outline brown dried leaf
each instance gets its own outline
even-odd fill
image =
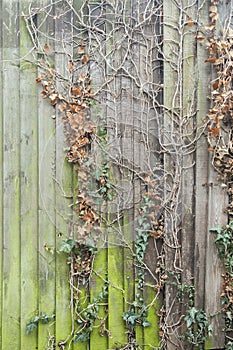
[[[216,80],[212,85],[213,89],[216,90],[218,88],[219,84],[218,80],[217,82]]]
[[[54,76],[56,72],[55,71],[53,68],[48,68],[49,73],[53,76]]]
[[[72,89],[72,93],[77,96],[82,96],[82,94],[81,89],[74,87]]]
[[[45,44],[43,50],[46,54],[50,54],[50,49],[49,45]]]
[[[210,6],[209,11],[215,13],[217,13],[217,6]]]
[[[188,16],[187,21],[187,25],[189,26],[193,26],[194,24],[194,22],[192,18]]]
[[[205,24],[205,29],[208,30],[212,31],[215,27],[215,25],[213,24],[207,24],[206,26]]]
[[[42,78],[42,76],[40,75],[36,78],[36,82],[39,83],[41,82]]]
[[[84,54],[85,54],[85,46],[79,46],[78,49],[78,54],[81,54],[79,55]]]
[[[70,61],[68,67],[70,72],[74,71],[75,68],[74,63],[73,61]]]
[[[209,58],[204,61],[204,62],[215,63],[216,61],[216,57],[209,57]]]
[[[49,99],[51,100],[51,104],[54,105],[57,103],[58,98],[58,94],[56,93],[52,93],[54,94],[49,95]]]
[[[65,103],[60,105],[59,105],[58,109],[60,110],[58,111],[64,112],[62,111],[66,110],[67,106]]]
[[[211,19],[212,23],[216,21],[217,20],[219,15],[217,14],[219,13],[216,13],[212,12],[213,13],[210,13],[209,17],[210,15]]]
[[[82,83],[83,82],[85,81],[85,74],[83,73],[81,73],[79,79]]]
[[[196,37],[195,38],[200,41],[201,41],[201,42],[205,40],[205,38],[202,34],[198,34],[194,36]]]
[[[220,133],[220,128],[218,127],[209,127],[209,129],[208,129],[211,134],[212,139],[213,138],[219,135]]]

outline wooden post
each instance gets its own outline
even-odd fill
[[[165,214],[165,265],[168,272],[177,274],[180,273],[180,243],[178,235],[179,208],[180,194],[181,161],[182,156],[177,149],[173,149],[173,145],[177,140],[176,118],[181,118],[180,114],[182,109],[181,101],[182,97],[181,91],[182,87],[181,74],[182,56],[181,39],[179,31],[181,24],[181,12],[178,3],[173,2],[164,2],[164,25],[163,29],[164,39],[163,51],[164,63],[164,103],[164,141],[166,151],[164,157],[165,181],[165,200],[167,208]],[[176,299],[177,293],[177,286],[166,284],[165,291],[166,322],[168,335],[168,350],[182,349],[182,345],[178,337],[176,328],[179,321],[180,313],[180,306]],[[170,154],[170,149],[175,153]],[[171,281],[176,283],[176,279]]]
[[[69,205],[73,203],[73,176],[72,165],[68,163],[65,157],[65,138],[61,113],[56,109],[56,132],[55,136],[56,144],[55,188],[56,218],[56,249],[58,250],[61,245],[63,240],[73,236],[72,227],[72,207]],[[60,254],[56,258],[56,342],[58,343],[68,339],[68,344],[73,341],[69,338],[72,328],[72,314],[71,310],[73,302],[71,292],[72,288],[69,283],[70,278],[69,273],[69,269],[67,263],[67,256]],[[69,70],[69,61],[72,57],[72,11],[66,2],[55,5],[55,13],[57,16],[55,22],[55,70],[65,78],[69,79],[72,73]],[[64,92],[61,90],[66,87],[58,80],[56,83],[58,91]]]
[[[26,325],[38,309],[38,212],[38,137],[37,133],[38,129],[37,98],[37,87],[35,81],[37,74],[37,67],[28,61],[33,57],[29,53],[32,47],[32,43],[23,18],[21,17],[24,12],[28,11],[28,1],[21,1],[19,9],[20,23],[20,84],[19,88],[20,98],[20,127],[21,131],[20,160],[21,188],[20,196],[21,208],[20,218],[21,240],[21,249],[20,253],[21,257],[21,349],[32,348],[36,348],[37,344],[37,331],[28,337],[26,334]],[[14,116],[10,118],[15,122]]]
[[[105,44],[103,39],[100,34],[89,32],[89,36],[88,38],[89,44],[88,48],[95,53],[90,58],[89,70],[94,93],[97,93],[96,101],[96,105],[90,107],[91,120],[96,124],[98,134],[98,128],[104,127],[106,117],[105,114],[106,107],[105,106],[105,92],[98,94],[98,92],[104,82],[104,74],[101,63],[103,59],[99,53],[98,41],[104,46]],[[105,241],[105,237],[107,234],[107,225],[103,222],[101,220],[106,220],[106,213],[102,212],[102,205],[104,200],[100,198],[100,203],[95,203],[95,205],[100,214],[100,227],[101,230],[99,240],[97,243],[97,248],[98,250],[94,261],[93,270],[90,283],[90,302],[92,303],[95,297],[96,299],[102,291],[104,286],[108,286],[107,281],[108,277],[107,254],[108,256],[107,248],[107,244]],[[95,323],[95,327],[91,333],[90,342],[90,350],[101,349],[108,349],[108,335],[104,333],[101,335],[101,330],[100,326],[101,320],[97,320]],[[101,12],[101,1],[91,0],[89,2],[89,24],[92,25],[94,20],[96,26],[99,28],[104,29],[104,24],[100,22],[102,21]],[[98,167],[100,167],[103,160],[104,154],[95,143],[92,146],[91,153]],[[105,297],[103,302],[99,307],[99,317],[106,320],[106,326],[108,329],[108,297]]]
[[[38,125],[38,204],[38,265],[38,297],[39,311],[51,315],[55,313],[55,302],[56,298],[55,293],[55,250],[53,255],[47,248],[55,249],[55,202],[54,175],[55,171],[54,167],[55,151],[55,120],[52,116],[54,115],[54,108],[50,105],[48,100],[42,99],[41,90],[41,86],[38,84],[37,91]],[[51,336],[55,336],[55,328],[53,324],[49,328],[44,325],[38,324],[38,350],[43,350],[46,346],[49,338],[48,329]],[[44,12],[37,14],[36,25],[41,31],[50,34],[54,31],[53,29],[54,25],[53,20],[47,18]],[[39,32],[38,36],[41,46],[40,51],[47,44],[50,48],[52,57],[54,58],[54,44],[48,40]],[[48,0],[42,0],[38,3],[41,8],[49,4]],[[38,75],[44,73],[42,69],[38,68]]]
[[[3,254],[2,260],[3,264],[2,270],[3,274],[2,305],[2,348],[7,350],[20,348],[20,306],[21,302],[20,281],[20,113],[20,104],[19,95],[20,91],[19,78],[19,36],[16,34],[19,32],[18,1],[9,0],[11,1],[2,1],[2,57],[3,61],[2,68],[2,74],[3,78],[2,83],[3,103],[2,107],[3,117],[3,186],[4,190],[3,203]]]

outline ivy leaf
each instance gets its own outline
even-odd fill
[[[151,326],[151,323],[149,321],[145,320],[146,321],[143,321],[142,325],[144,328],[147,327]]]
[[[73,342],[75,343],[88,341],[90,336],[90,334],[86,332],[82,332],[78,334],[77,335],[74,340]]]
[[[68,240],[64,240],[59,250],[57,251],[59,252],[63,252],[69,254],[75,246],[76,245],[76,241],[71,239],[66,239]]]
[[[31,322],[33,323],[28,323],[26,326],[26,335],[28,335],[32,333],[33,331],[37,329],[37,323]]]

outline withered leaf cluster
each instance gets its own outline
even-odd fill
[[[213,163],[225,184],[229,184],[232,180],[233,168],[232,125],[233,127],[233,88],[232,84],[233,62],[233,31],[229,28],[227,32],[224,36],[220,37],[216,36],[216,21],[218,17],[217,8],[217,1],[212,1],[213,4],[210,7],[210,14],[211,22],[208,26],[211,30],[211,34],[206,42],[207,49],[209,52],[209,58],[205,61],[210,63],[214,66],[216,73],[216,77],[212,83],[212,88],[211,97],[212,105],[209,111],[208,118],[208,133],[209,151],[213,153]],[[230,207],[228,209],[232,211]]]

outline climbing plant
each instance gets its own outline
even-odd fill
[[[223,262],[225,269],[223,276],[223,290],[221,296],[222,312],[225,322],[225,349],[232,349],[232,339],[230,333],[232,329],[232,305],[231,301],[232,285],[232,251],[233,247],[232,243],[232,115],[232,54],[233,34],[231,26],[231,13],[228,13],[221,28],[218,27],[219,8],[222,2],[216,1],[211,1],[210,12],[211,23],[206,26],[208,33],[206,37],[206,46],[210,56],[205,61],[213,66],[214,78],[211,83],[211,93],[210,97],[212,104],[207,117],[208,127],[207,134],[209,149],[208,149],[212,157],[212,163],[218,174],[218,179],[224,191],[226,191],[229,197],[229,203],[226,208],[222,208],[228,216],[229,224],[222,226],[211,228],[211,231],[215,233],[215,237],[214,242],[216,246],[220,260]]]
[[[183,47],[187,38],[206,40],[200,33],[199,15],[204,3],[198,7],[195,3],[173,2],[170,10],[163,1],[134,1],[93,1],[76,2],[59,0],[40,7],[30,5],[28,14],[24,14],[25,22],[33,44],[33,56],[39,72],[37,82],[41,91],[41,97],[49,102],[54,109],[54,118],[62,122],[64,133],[64,157],[72,168],[74,184],[69,208],[73,214],[64,217],[69,226],[69,236],[65,237],[56,249],[45,246],[47,250],[57,251],[56,260],[65,255],[70,277],[72,329],[65,339],[54,339],[59,349],[70,348],[72,343],[88,342],[93,331],[98,329],[100,336],[112,337],[108,311],[108,299],[112,289],[120,290],[125,306],[120,316],[125,326],[126,341],[115,344],[117,349],[140,349],[149,344],[140,344],[138,334],[154,326],[150,320],[151,312],[156,323],[156,346],[166,350],[169,341],[180,349],[187,349],[189,345],[202,349],[207,339],[212,333],[209,317],[204,310],[195,307],[195,292],[192,273],[188,276],[182,256],[182,223],[188,221],[182,209],[182,191],[189,194],[190,188],[183,180],[188,169],[193,169],[197,143],[207,129],[210,148],[215,166],[220,172],[231,151],[230,146],[220,134],[221,126],[231,115],[231,106],[225,107],[230,99],[230,75],[231,37],[226,37],[221,44],[210,35],[207,44],[210,55],[206,62],[213,63],[219,70],[218,78],[213,84],[213,107],[203,125],[198,125],[195,120],[198,110],[196,102],[197,86],[191,88],[184,84],[185,70],[194,63],[189,61],[193,53],[185,57]],[[131,263],[131,296],[127,296],[127,282],[121,287],[112,281],[111,270],[100,277],[95,269],[95,260],[102,249],[113,249],[117,252],[115,258],[120,258],[120,248]],[[101,278],[104,287],[94,299],[90,296],[91,282],[94,275]],[[211,1],[209,31],[213,33],[217,18],[217,1]],[[225,180],[229,179],[231,167],[221,173]],[[149,263],[147,253],[153,247],[153,261]],[[169,23],[174,12],[179,21],[173,24]],[[175,88],[171,87],[171,75],[177,82]],[[220,54],[219,48],[226,50]],[[67,193],[62,189],[65,198]],[[32,329],[36,323],[32,321]]]

